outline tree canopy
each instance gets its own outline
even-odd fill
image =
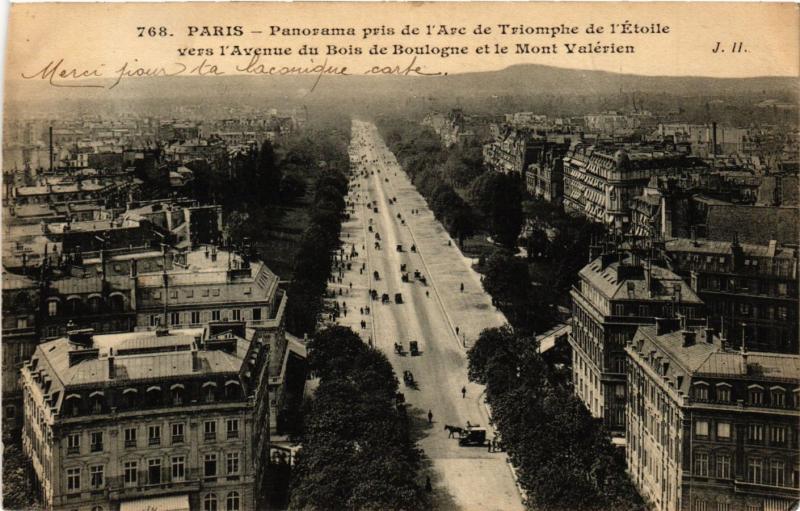
[[[560,378],[553,378],[549,367],[539,353],[535,338],[517,335],[509,326],[484,330],[468,352],[470,380],[486,384],[487,399],[492,409],[492,417],[515,467],[520,483],[529,495],[527,506],[531,509],[600,511],[605,509],[639,511],[645,509],[645,505],[627,476],[623,459],[611,444],[609,436],[600,423],[593,418],[580,400],[573,395],[570,386],[560,384]]]

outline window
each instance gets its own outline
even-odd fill
[[[215,392],[214,385],[207,385],[205,388],[205,402],[208,403],[213,403],[215,400]]]
[[[215,297],[220,295],[220,290],[218,288],[214,288],[213,290],[212,288],[212,296],[216,296]]]
[[[156,327],[160,325],[160,316],[156,315],[150,315],[149,320],[151,328],[152,327]]]
[[[185,456],[173,456],[171,462],[171,475],[172,481],[177,482],[183,481],[185,476]]]
[[[171,423],[172,443],[175,444],[184,442],[184,423]]]
[[[161,459],[159,458],[148,459],[148,484],[161,484]]]
[[[137,484],[138,470],[138,461],[131,461],[123,463],[123,472],[124,484],[127,486],[134,486]]]
[[[756,424],[750,424],[748,427],[748,441],[752,443],[758,443],[763,442],[763,426]]]
[[[57,313],[58,305],[56,301],[49,301],[47,305],[48,309],[48,316],[53,317],[57,315]]]
[[[227,453],[226,462],[227,475],[230,476],[239,474],[239,452],[230,452],[232,453]]]
[[[79,432],[74,434],[69,434],[67,438],[67,454],[75,454],[80,452],[80,436]]]
[[[177,299],[178,297],[178,292],[177,290],[174,290],[170,291],[170,298],[173,299]]]
[[[16,323],[16,328],[19,329],[23,329],[27,328],[28,324],[28,319],[26,318],[17,318]]]
[[[191,314],[191,324],[195,325],[200,324],[201,321],[200,316],[200,311],[192,311]]]
[[[624,305],[620,304],[616,304],[614,307],[615,315],[619,316],[623,316],[625,312],[625,308]]]
[[[782,426],[771,426],[770,429],[770,443],[774,445],[781,445],[785,444],[786,440],[786,428]]]
[[[703,420],[699,420],[695,422],[695,436],[708,436],[709,432],[709,425],[708,421]]]
[[[204,459],[204,477],[216,477],[217,471],[217,455],[213,453],[209,454],[205,454]]]
[[[252,320],[255,321],[260,321],[261,319],[261,308],[254,308],[252,311]]]
[[[81,483],[81,468],[70,468],[66,470],[67,492],[75,492],[80,491]]]
[[[240,511],[240,500],[239,493],[235,491],[228,493],[226,501],[226,511]]]
[[[788,293],[788,288],[787,283],[783,282],[779,283],[778,283],[777,287],[778,293],[781,296],[786,296]]]
[[[125,447],[136,447],[137,441],[137,432],[136,428],[126,428],[124,431],[124,443]]]
[[[90,467],[90,483],[92,488],[100,488],[104,486],[104,465],[96,465]]]
[[[179,325],[180,323],[180,313],[178,312],[174,312],[170,313],[170,324],[173,325]]]
[[[770,460],[770,483],[775,486],[785,486],[785,466],[783,460]]]
[[[763,480],[763,473],[762,460],[758,458],[750,458],[747,463],[747,478],[748,482],[757,484],[761,484]]]
[[[777,313],[778,319],[785,321],[788,319],[788,311],[787,307],[783,306],[779,306],[778,308],[777,306]]]
[[[203,511],[217,511],[217,498],[215,494],[209,493],[204,496],[203,501]]]
[[[730,455],[722,454],[717,454],[716,457],[716,470],[717,478],[724,479],[731,479],[731,459]]]
[[[707,384],[695,384],[693,388],[694,399],[700,401],[708,401],[708,388]]]
[[[91,452],[98,452],[103,450],[103,431],[95,431],[97,432],[92,432],[90,437],[91,439]]]
[[[227,425],[227,438],[231,439],[232,438],[238,438],[239,434],[239,419],[227,419],[226,423]]]
[[[771,405],[775,407],[785,407],[785,391],[780,388],[774,388],[771,392]]]
[[[748,392],[748,400],[751,405],[761,405],[763,400],[763,393],[760,387],[751,387]]]
[[[148,445],[160,445],[161,441],[161,427],[158,425],[153,425],[148,427]]]
[[[207,441],[214,441],[216,438],[216,421],[204,421],[204,439]]]
[[[183,389],[179,387],[175,387],[177,388],[172,389],[172,402],[174,406],[179,406],[183,404]]]
[[[720,402],[730,402],[731,398],[731,390],[729,386],[720,384],[716,387],[717,399]]]
[[[209,291],[207,288],[202,290],[202,296],[204,297],[208,297],[209,295]]]
[[[212,321],[220,321],[220,310],[213,310],[211,311]]]
[[[232,309],[232,320],[235,321],[240,321],[241,319],[241,310],[239,309]]]
[[[708,477],[709,462],[709,458],[707,453],[695,453],[695,458],[694,469],[695,475],[703,477]]]

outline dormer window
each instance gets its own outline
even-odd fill
[[[777,386],[771,388],[771,405],[775,407],[785,407],[785,390],[781,387]]]
[[[216,383],[211,381],[203,383],[203,393],[204,399],[206,403],[212,403],[215,401],[216,393]]]
[[[731,388],[729,384],[721,383],[716,385],[716,397],[718,402],[726,403],[731,401]]]
[[[763,404],[763,388],[758,385],[750,385],[748,388],[748,403],[752,405],[759,405]]]
[[[698,401],[708,401],[708,384],[704,382],[698,382],[693,385],[692,393],[693,391],[693,398]]]

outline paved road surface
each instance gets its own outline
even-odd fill
[[[382,141],[373,125],[354,121],[351,158],[367,163],[354,176],[350,198],[355,204],[350,220],[343,225],[342,238],[345,246],[341,272],[328,287],[335,291],[340,305],[348,311],[336,320],[361,333],[362,337],[386,353],[400,379],[405,369],[412,372],[419,387],[403,389],[419,434],[419,444],[429,459],[437,506],[442,509],[507,510],[523,509],[504,454],[490,452],[484,447],[459,447],[457,440],[449,439],[444,429],[445,424],[464,426],[467,421],[488,427],[481,386],[467,382],[464,342],[469,344],[483,328],[504,324],[504,317],[491,306],[490,298],[483,292],[477,275],[429,210]],[[407,351],[411,340],[418,341],[420,356],[399,355],[394,352],[394,342],[401,342]],[[389,294],[391,304],[369,300],[368,289]],[[407,264],[410,283],[401,282],[400,264]],[[428,279],[427,286],[413,279],[415,269]],[[403,304],[394,303],[395,293],[402,293]],[[375,246],[375,232],[380,235],[380,249]],[[428,424],[427,411],[433,412],[433,424]],[[461,388],[467,388],[466,397],[462,397]],[[380,280],[372,279],[376,270]],[[415,243],[417,252],[409,250]]]

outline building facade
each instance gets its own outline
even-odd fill
[[[612,434],[619,437],[625,430],[626,394],[625,346],[633,337],[639,326],[654,323],[656,317],[673,317],[680,314],[695,321],[704,316],[703,303],[692,290],[680,277],[668,270],[630,256],[606,254],[595,259],[579,272],[580,282],[571,290],[572,306],[572,328],[569,339],[573,354],[573,380],[575,393],[586,405],[593,416],[601,419]]]
[[[210,329],[141,332],[94,336],[90,330],[71,331],[69,336],[40,344],[21,372],[24,407],[23,449],[31,461],[46,508],[56,510],[108,510],[145,509],[152,497],[169,498],[180,503],[168,509],[190,509],[240,511],[256,509],[266,476],[269,445],[268,344],[253,331],[248,339],[241,323],[213,336]]]
[[[629,232],[631,228],[631,206],[634,200],[640,196],[653,176],[678,176],[683,173],[702,170],[706,167],[700,160],[663,149],[634,146],[589,146],[582,144],[574,144],[564,158],[564,207],[566,211],[582,215],[595,222],[603,224],[619,232]]]
[[[675,270],[689,282],[692,288],[706,304],[710,322],[736,347],[740,347],[744,338],[747,350],[790,353],[798,353],[798,256],[796,248],[780,246],[775,240],[766,245],[747,244],[736,241],[716,241],[680,238],[665,241],[665,249]]]
[[[655,510],[771,511],[793,509],[800,498],[800,458],[798,454],[800,399],[797,376],[800,372],[800,357],[793,355],[731,351],[724,348],[724,342],[709,329],[694,330],[682,328],[675,322],[662,321],[655,325],[641,327],[626,349],[628,357],[627,465],[633,482]]]

